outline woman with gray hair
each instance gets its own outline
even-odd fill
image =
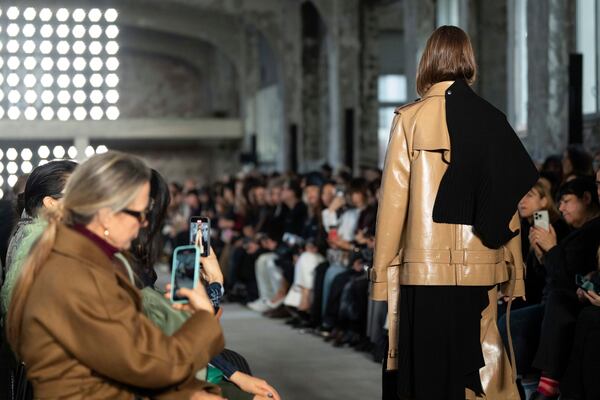
[[[27,376],[33,385],[35,398],[96,398],[129,399],[144,397],[168,398],[220,399],[218,388],[194,379],[194,371],[206,366],[209,360],[223,349],[224,342],[220,326],[212,311],[212,305],[201,285],[195,290],[180,289],[180,295],[188,297],[191,316],[173,336],[167,336],[143,315],[139,290],[132,283],[124,267],[114,256],[119,252],[128,249],[146,220],[150,186],[150,169],[136,157],[116,152],[110,152],[92,158],[80,166],[69,179],[61,205],[47,213],[48,225],[27,260],[14,289],[7,319],[7,337],[14,351],[27,366]]]

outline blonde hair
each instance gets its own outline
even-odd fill
[[[477,73],[477,67],[471,42],[468,35],[461,29],[455,26],[450,26],[446,25],[438,28],[434,31],[427,41],[426,45],[419,63],[416,79],[416,88],[419,95],[422,96],[430,89],[433,84],[444,81],[450,81],[460,79],[465,79],[470,86],[475,80]]]
[[[547,204],[544,209],[548,211],[551,222],[554,222],[560,218],[560,215],[558,211],[549,186],[544,182],[544,178],[540,178],[533,186],[532,188],[543,200],[544,198],[547,200]]]
[[[67,225],[86,225],[91,222],[100,209],[109,208],[115,212],[125,209],[135,198],[144,183],[150,180],[150,169],[137,157],[114,151],[94,156],[77,168],[68,180],[62,201],[56,209],[45,212],[42,217],[47,219],[48,226],[38,240],[25,262],[21,273],[15,284],[9,307],[6,326],[7,338],[15,353],[19,354],[19,346],[22,327],[22,319],[29,292],[47,259],[54,245],[58,226],[63,223]]]

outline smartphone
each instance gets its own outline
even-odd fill
[[[338,238],[338,227],[336,226],[331,226],[329,229],[328,236],[328,240],[333,241],[337,240]]]
[[[583,290],[587,292],[588,291],[592,291],[600,295],[600,286],[597,287],[592,281],[585,277],[579,274],[575,275],[576,281],[576,285]]]
[[[538,211],[534,212],[534,226],[543,229],[547,231],[549,231],[549,227],[550,223],[549,218],[549,214],[547,210],[540,210],[542,211]]]
[[[171,301],[174,303],[188,303],[188,299],[185,297],[177,295],[177,291],[182,288],[187,288],[192,289],[196,287],[199,281],[200,256],[200,252],[197,246],[193,245],[189,245],[185,246],[175,247],[172,265],[171,288]]]
[[[340,185],[339,185],[337,186],[336,187],[336,196],[339,197],[344,197],[345,195],[345,190],[344,186]]]
[[[194,216],[190,218],[190,245],[196,245],[200,250],[200,257],[208,257],[210,254],[210,220],[208,217]]]

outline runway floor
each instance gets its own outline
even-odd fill
[[[250,364],[253,374],[266,380],[278,390],[284,400],[375,400],[381,398],[380,382],[381,378],[380,366],[371,360],[366,353],[359,353],[350,348],[335,348],[318,337],[311,334],[292,329],[280,320],[268,319],[240,305],[234,304],[225,304],[222,320],[227,347],[244,355]]]

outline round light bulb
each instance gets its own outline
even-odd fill
[[[6,49],[9,53],[15,53],[19,50],[20,46],[18,41],[13,39],[7,42]]]
[[[78,106],[80,107],[76,107],[73,113],[74,118],[79,121],[85,120],[87,113],[86,109],[84,107]],[[77,156],[73,156],[70,158],[74,158]]]
[[[46,74],[43,74],[40,80],[41,83],[43,87],[48,88],[52,86],[54,82],[54,79],[52,75],[48,73],[44,73]]]
[[[19,103],[19,102],[21,99],[21,94],[16,90],[11,90],[8,95],[8,99],[10,103],[15,104]]]
[[[45,90],[42,92],[41,99],[44,104],[51,104],[54,100],[54,93],[50,90]]]
[[[15,175],[10,175],[7,180],[7,184],[8,183],[10,187],[14,187],[14,186],[17,182],[18,181],[18,177]]]
[[[60,75],[59,75],[56,81],[59,87],[64,89],[70,85],[71,81],[70,77],[66,74],[62,74]]]
[[[29,173],[32,171],[33,167],[30,161],[24,161],[21,165],[21,169],[23,173]],[[36,114],[37,116],[37,112],[34,108],[33,110]],[[32,118],[30,119],[35,119],[35,116]]]
[[[96,149],[96,154],[103,154],[107,152],[108,152],[108,150],[107,146],[103,145],[99,145]]]
[[[88,158],[93,156],[95,153],[94,148],[91,146],[87,146],[85,150],[85,154]]]
[[[117,90],[113,89],[106,91],[105,97],[108,103],[112,104],[116,104],[118,102],[119,98],[119,94]]]
[[[93,55],[97,55],[101,53],[102,49],[102,44],[98,41],[94,41],[90,43],[88,47],[88,51]]]
[[[71,98],[70,94],[69,92],[65,90],[60,90],[57,96],[57,98],[60,104],[64,105],[68,104]],[[60,114],[60,110],[59,108],[59,112]],[[60,120],[60,115],[59,118]]]
[[[117,58],[115,57],[108,57],[105,64],[107,69],[110,71],[115,71],[117,70],[119,66],[119,62]]]
[[[106,43],[105,50],[107,54],[112,55],[116,54],[118,52],[119,48],[119,46],[117,42],[115,41],[110,41]]]
[[[32,88],[36,85],[37,81],[37,79],[35,75],[31,74],[26,74],[23,80],[24,85],[28,88]]]
[[[19,68],[20,64],[20,60],[19,58],[15,56],[12,56],[8,58],[7,63],[7,67],[12,70],[16,70]]]
[[[103,111],[101,107],[97,106],[93,106],[90,111],[90,117],[94,120],[100,120],[103,116]]]
[[[68,54],[70,47],[68,43],[68,42],[63,40],[63,41],[58,42],[57,46],[56,47],[58,53],[62,55]]]
[[[56,29],[56,33],[59,38],[65,38],[69,35],[70,31],[68,26],[65,24],[60,24]]]
[[[36,30],[34,25],[32,24],[27,24],[23,27],[22,32],[25,37],[31,37],[35,34]]]
[[[102,75],[98,74],[99,73],[95,73],[90,76],[90,83],[92,87],[98,88],[102,86],[103,82],[103,80]]]
[[[38,147],[38,156],[43,159],[45,159],[49,157],[50,153],[50,149],[45,145]]]
[[[53,149],[53,154],[55,158],[61,159],[65,156],[66,152],[66,151],[63,146],[55,146]],[[60,110],[59,111],[60,113]]]
[[[20,11],[18,7],[12,6],[6,10],[6,15],[9,20],[14,20],[18,18],[20,13]]]
[[[85,11],[83,9],[79,8],[77,9],[75,9],[72,14],[72,17],[75,22],[81,22],[85,19],[86,15]]]
[[[30,54],[34,52],[36,47],[35,42],[32,40],[26,40],[23,45],[22,47],[23,51],[27,54]]]
[[[113,88],[117,86],[119,82],[119,79],[117,75],[113,73],[111,73],[107,75],[105,79],[105,82],[108,87]]]
[[[24,67],[28,70],[32,70],[36,67],[37,63],[37,62],[36,58],[32,56],[27,56],[29,57],[26,57],[23,63]]]
[[[40,43],[39,49],[42,54],[48,54],[52,52],[52,48],[53,48],[52,44],[49,40],[45,40]]]
[[[72,34],[75,38],[80,39],[84,37],[86,31],[83,25],[75,25],[72,30]]]
[[[82,54],[85,52],[86,48],[86,46],[84,42],[80,40],[76,41],[75,41],[72,46],[72,49],[75,54]]]
[[[117,120],[120,114],[119,109],[115,106],[111,106],[107,108],[106,113],[106,117],[110,120]]]
[[[105,11],[104,16],[105,20],[110,23],[115,22],[118,17],[118,13],[114,8],[110,8]]]
[[[17,120],[20,116],[21,113],[18,107],[14,106],[12,106],[8,108],[7,114],[8,118],[12,120]]]
[[[29,21],[33,21],[36,17],[36,10],[32,7],[27,7],[23,12],[23,16],[25,20]]]
[[[89,65],[90,69],[93,71],[99,71],[102,69],[103,63],[101,58],[99,57],[94,57],[90,60]]]
[[[102,28],[99,26],[101,25],[93,24],[95,25],[91,25],[88,30],[88,33],[91,38],[95,39],[99,38],[102,34]]]
[[[88,11],[88,17],[91,22],[97,22],[101,19],[102,15],[102,13],[99,9],[95,8],[94,8]]]
[[[60,57],[57,61],[56,65],[59,70],[64,72],[64,71],[68,70],[70,66],[70,62],[68,58],[64,57]]]
[[[60,107],[58,111],[57,110],[57,115],[58,119],[62,121],[66,121],[70,118],[71,114],[69,109],[66,107]]]
[[[86,83],[86,79],[84,75],[82,74],[76,74],[73,78],[73,85],[77,88],[82,88]]]
[[[45,71],[49,71],[53,69],[54,63],[53,59],[49,57],[43,57],[40,64],[42,68]]]
[[[119,32],[119,30],[117,26],[115,25],[109,25],[105,30],[105,35],[106,35],[108,39],[114,39],[118,36]]]
[[[6,153],[7,159],[13,161],[18,157],[18,152],[13,148],[9,148]]]
[[[54,116],[54,111],[51,107],[47,106],[43,108],[41,112],[42,119],[46,121],[52,120]],[[48,153],[49,155],[49,150]]]
[[[53,32],[53,27],[49,24],[45,24],[41,27],[40,32],[41,36],[44,38],[48,38],[52,36]]]
[[[10,87],[15,87],[19,84],[20,80],[19,76],[15,73],[10,73],[7,77],[6,81]]]
[[[60,8],[56,13],[55,15],[57,20],[61,22],[62,22],[66,21],[69,17],[69,11],[65,8]]]
[[[33,155],[33,154],[31,150],[32,149],[26,148],[21,151],[21,158],[25,161],[30,161]]]
[[[73,95],[73,101],[77,104],[82,104],[86,101],[87,97],[84,91],[82,90],[76,90]]]
[[[16,174],[18,170],[18,166],[16,162],[12,161],[7,164],[6,169],[9,174]]]
[[[25,119],[30,121],[35,120],[35,119],[37,116],[37,109],[36,111],[35,107],[29,106],[31,107],[27,107],[24,112]]]
[[[95,104],[98,104],[102,102],[103,100],[103,95],[101,91],[99,90],[92,90],[92,92],[90,94],[90,101]]]
[[[48,8],[42,8],[44,9],[40,10],[39,15],[38,15],[40,20],[43,21],[47,22],[48,21],[52,18],[52,11]]]
[[[82,57],[76,57],[73,62],[73,68],[77,71],[83,71],[86,67],[87,63],[85,59]]]
[[[70,146],[67,152],[69,158],[74,159],[77,157],[78,153],[77,148],[74,146]],[[84,111],[85,113],[85,110]]]
[[[6,28],[6,34],[10,37],[15,37],[19,34],[20,30],[19,25],[15,23],[10,23]]]

